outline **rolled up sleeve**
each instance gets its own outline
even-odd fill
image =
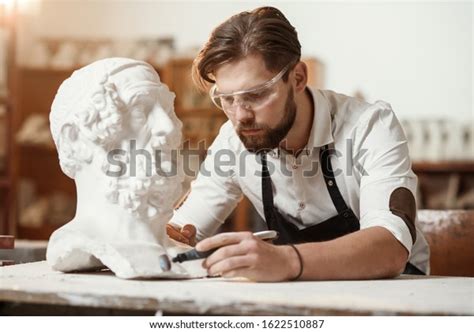
[[[407,141],[403,131],[389,104],[378,101],[367,110],[358,127],[356,137],[355,150],[364,157],[359,159],[363,169],[363,173],[360,179],[360,221],[361,229],[378,226],[385,228],[406,248],[409,254],[416,240],[416,229],[415,225],[416,215],[416,196],[417,178],[411,168],[411,162],[409,156]]]
[[[213,235],[224,222],[242,198],[242,192],[238,182],[235,178],[235,162],[231,161],[233,152],[228,143],[228,136],[229,130],[233,130],[228,121],[221,129],[218,135],[208,150],[207,156],[201,165],[199,173],[197,177],[191,184],[191,189],[189,195],[180,207],[175,211],[170,223],[175,225],[182,226],[186,224],[193,224],[197,229],[197,239],[199,240]]]

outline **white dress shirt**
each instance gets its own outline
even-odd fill
[[[274,206],[300,229],[323,222],[337,214],[325,184],[319,163],[319,149],[326,145],[336,149],[338,155],[331,158],[337,185],[345,201],[359,219],[361,229],[377,226],[385,227],[409,251],[409,261],[425,273],[429,273],[429,248],[423,235],[417,226],[415,243],[405,222],[391,211],[389,205],[390,195],[399,187],[407,188],[416,197],[417,178],[411,169],[411,163],[408,153],[407,139],[390,105],[382,100],[372,104],[331,91],[317,90],[311,91],[314,103],[313,124],[308,142],[303,152],[296,157],[278,148],[271,151],[267,157],[274,193]],[[176,225],[192,224],[197,227],[197,239],[211,236],[226,219],[244,195],[250,200],[260,215],[264,220],[261,186],[261,163],[258,157],[246,150],[236,133],[231,122],[226,121],[210,148],[197,177],[191,185],[191,192],[180,208],[176,210],[170,222]]]

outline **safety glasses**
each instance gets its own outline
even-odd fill
[[[274,77],[268,81],[263,83],[256,87],[231,93],[219,93],[217,89],[217,85],[214,84],[210,90],[209,95],[214,104],[220,109],[228,113],[234,113],[238,105],[247,110],[257,110],[265,105],[276,96],[277,90],[275,84],[280,80],[290,67],[289,63]]]

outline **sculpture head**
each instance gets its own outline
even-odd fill
[[[75,180],[77,191],[77,207],[74,219],[53,233],[48,244],[47,261],[55,269],[64,272],[108,266],[118,277],[129,278],[155,276],[190,276],[186,267],[174,265],[171,271],[163,271],[160,267],[159,256],[165,254],[173,255],[191,248],[178,245],[166,237],[165,225],[172,216],[174,203],[179,198],[183,176],[181,168],[177,166],[177,150],[181,142],[182,125],[173,110],[174,94],[162,83],[153,67],[144,62],[122,58],[112,58],[98,61],[74,72],[60,87],[54,100],[50,116],[51,132],[58,152],[61,168],[65,174]],[[193,268],[194,274],[203,275],[201,266]]]
[[[113,58],[98,61],[76,71],[60,87],[54,100],[50,114],[51,132],[58,151],[61,168],[65,174],[76,180],[79,196],[82,188],[92,180],[96,191],[105,187],[109,203],[118,204],[137,217],[149,218],[158,213],[171,213],[172,204],[178,197],[182,177],[173,163],[172,152],[176,152],[181,142],[181,123],[173,111],[174,94],[161,82],[154,68],[144,62],[122,58]],[[161,169],[174,168],[174,175],[170,171],[168,177],[158,174],[156,166],[157,156]],[[82,198],[78,197],[78,204],[82,203]]]

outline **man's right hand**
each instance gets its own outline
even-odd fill
[[[167,235],[174,240],[175,240],[194,247],[196,243],[196,229],[193,225],[189,224],[184,225],[181,229],[179,226],[172,225],[167,223],[166,227]]]

